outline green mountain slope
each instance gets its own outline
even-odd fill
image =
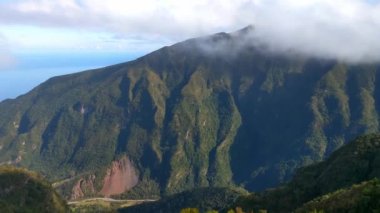
[[[347,189],[342,189],[317,198],[305,204],[301,207],[296,210],[295,213],[314,212],[324,212],[328,213],[347,212],[380,212],[380,181],[377,179],[370,181],[355,185]]]
[[[274,54],[263,50],[254,45],[241,46],[241,42],[252,29],[248,28],[232,34],[220,33],[208,37],[193,39],[163,48],[131,62],[75,74],[52,78],[16,100],[7,100],[0,103],[0,162],[19,165],[41,172],[51,180],[67,198],[76,199],[86,196],[116,196],[146,198],[175,193],[197,187],[242,185],[251,190],[260,190],[287,180],[298,167],[323,159],[349,139],[363,133],[376,132],[379,128],[378,119],[380,86],[377,82],[380,73],[377,65],[348,65],[339,62],[304,58],[290,54]]]
[[[294,177],[288,184],[256,194],[244,195],[243,192],[235,192],[235,196],[225,196],[224,193],[231,194],[228,190],[226,191],[207,188],[178,194],[160,200],[156,202],[148,203],[126,208],[124,212],[180,212],[180,210],[184,210],[204,212],[212,210],[222,212],[231,212],[236,210],[236,212],[309,212],[375,212],[379,210],[380,206],[380,182],[378,179],[380,176],[380,168],[378,165],[380,150],[380,135],[373,134],[360,137],[349,143],[333,153],[327,160],[299,169]],[[215,203],[223,203],[223,205],[216,206]]]
[[[281,187],[257,194],[253,194],[249,196],[241,198],[236,204],[246,210],[251,209],[267,209],[271,212],[290,212],[301,206],[305,203],[311,201],[298,211],[303,212],[312,211],[314,207],[317,210],[326,210],[326,212],[350,212],[342,210],[345,205],[347,210],[358,208],[364,210],[356,212],[365,212],[364,208],[379,208],[379,180],[371,180],[375,178],[380,178],[380,135],[367,135],[356,139],[335,152],[325,161],[300,169],[289,183]],[[352,185],[361,183],[353,187]],[[352,203],[347,206],[346,203]],[[352,188],[344,189],[348,187]]]
[[[66,202],[54,191],[50,184],[45,181],[38,175],[27,170],[1,166],[0,169],[0,210],[5,213],[10,212],[63,212],[69,212]]]

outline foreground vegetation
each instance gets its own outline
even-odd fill
[[[0,166],[0,212],[5,213],[21,212],[26,213],[30,212],[31,213],[37,212],[44,213],[44,212],[48,213],[52,212],[63,213],[69,211],[68,207],[65,202],[58,193],[56,193],[49,183],[44,180],[41,176],[36,173],[28,171],[24,169],[17,168],[6,166]]]
[[[147,203],[118,210],[121,212],[131,213],[154,212],[163,212],[167,213],[174,212],[178,213],[181,212],[191,212],[195,211],[206,212],[213,212],[225,209],[232,203],[240,196],[246,193],[245,191],[225,188],[201,188],[187,191],[164,198],[156,202]]]
[[[312,200],[296,210],[295,213],[314,212],[321,212],[332,213],[345,212],[349,213],[364,212],[362,213],[369,212],[375,213],[376,212],[380,212],[380,182],[378,178],[373,180],[364,182],[360,184],[356,184],[351,187],[343,189],[338,190],[334,192],[327,194]]]
[[[118,209],[124,208],[140,204],[146,202],[152,202],[152,200],[117,200],[106,198],[88,198],[90,199],[86,199],[77,201],[73,201],[69,202],[70,210],[75,213],[76,212],[80,213],[91,212],[117,212]]]

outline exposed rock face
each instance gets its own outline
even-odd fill
[[[72,193],[70,198],[71,200],[75,200],[80,198],[84,196],[84,194],[81,188],[81,183],[83,180],[84,179],[80,179],[74,186],[72,190]]]
[[[85,196],[85,194],[94,194],[96,191],[94,187],[95,175],[91,175],[86,179],[82,178],[78,180],[76,184],[74,185],[70,198],[72,200],[76,200],[81,198]]]
[[[112,162],[111,167],[107,169],[106,175],[104,176],[102,188],[100,192],[97,192],[94,186],[95,179],[95,175],[90,175],[86,178],[80,178],[73,187],[71,193],[70,200],[76,200],[84,197],[90,195],[99,194],[106,197],[109,197],[113,195],[117,195],[125,192],[134,187],[138,182],[138,176],[136,171],[134,167],[128,157],[125,156],[120,159]]]
[[[108,169],[106,174],[104,178],[102,190],[100,192],[103,196],[108,197],[112,195],[117,195],[127,191],[135,186],[138,182],[138,177],[135,169],[128,157],[125,156],[120,159],[112,162],[111,168]]]

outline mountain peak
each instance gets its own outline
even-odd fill
[[[245,33],[249,33],[253,32],[255,28],[254,25],[251,24],[237,31],[238,32]]]

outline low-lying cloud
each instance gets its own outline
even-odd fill
[[[336,59],[352,62],[380,62],[380,5],[377,1],[371,0],[260,0],[198,0],[188,1],[168,0],[164,1],[148,0],[133,1],[113,0],[106,1],[98,0],[57,0],[53,1],[41,0],[25,0],[0,3],[0,24],[25,24],[44,27],[63,28],[111,32],[119,36],[130,37],[137,36],[151,39],[162,38],[177,41],[187,38],[222,31],[232,31],[250,24],[254,25],[255,29],[252,35],[254,40],[264,44],[272,51],[293,51],[308,56]]]
[[[269,44],[270,48],[277,50],[295,50],[300,53],[308,55],[326,58],[334,58],[351,62],[376,62],[380,61],[380,42],[378,42],[380,37],[380,5],[374,2],[359,0],[337,0],[333,1],[323,0],[298,1],[294,0],[278,1],[273,1],[269,0],[262,4],[258,4],[254,11],[255,15],[255,25],[256,29],[255,36],[262,41]]]

